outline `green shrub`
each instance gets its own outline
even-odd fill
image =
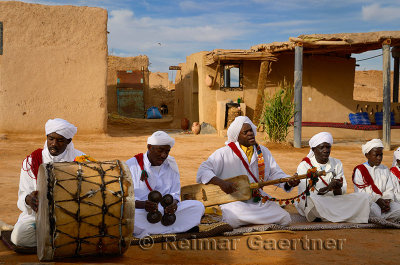
[[[293,91],[293,87],[284,81],[284,82],[280,84],[280,88],[274,94],[270,96],[265,96],[263,111],[260,119],[260,123],[263,127],[269,138],[273,142],[281,142],[285,141],[287,136],[289,132],[290,122],[294,115]]]

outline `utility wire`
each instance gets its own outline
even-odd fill
[[[367,60],[378,57],[384,55],[382,54],[378,54],[380,55],[373,56],[371,57],[358,60],[356,61],[358,62],[362,61]]]

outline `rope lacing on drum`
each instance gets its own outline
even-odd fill
[[[128,224],[123,221],[124,207],[124,192],[122,180],[123,172],[120,164],[118,164],[120,175],[116,176],[106,173],[115,169],[115,162],[104,163],[102,164],[111,165],[108,169],[104,170],[101,164],[97,166],[89,166],[88,164],[75,162],[80,165],[76,176],[59,168],[54,168],[50,163],[47,167],[48,177],[48,191],[49,211],[51,242],[52,248],[55,250],[63,246],[76,244],[75,255],[79,256],[83,244],[95,245],[101,254],[104,250],[104,242],[102,238],[107,237],[113,239],[119,239],[119,251],[121,255],[126,243],[125,242],[122,233],[122,226]],[[78,223],[78,232],[76,237],[62,231],[62,227],[73,222],[71,221],[59,224],[55,223],[54,212],[55,207],[69,216]],[[81,237],[80,232],[81,222],[98,229],[98,234],[84,237]],[[70,199],[53,201],[54,196],[53,191],[54,185],[59,187],[72,197]],[[80,212],[82,203],[102,210],[101,212],[88,215],[82,217]],[[78,187],[76,193],[71,192],[63,186],[63,182],[71,180],[78,180]],[[70,242],[56,246],[54,241],[57,233],[62,234],[74,240]],[[76,213],[73,212],[61,206],[60,203],[71,201],[78,203]],[[99,186],[99,189],[92,189],[81,196],[82,184],[85,182]],[[101,191],[102,200],[102,204],[100,205],[84,200],[97,194]],[[58,181],[54,176],[54,170],[60,171],[72,177]],[[90,176],[86,176],[83,174],[82,167],[87,167],[98,172],[100,175]],[[92,224],[85,219],[102,214],[101,224]],[[121,203],[120,217],[108,211],[112,206]],[[118,181],[121,191],[116,191],[107,190],[107,185]],[[109,235],[107,229],[118,225],[119,236]],[[105,216],[118,219],[118,224],[109,225],[105,224]],[[106,205],[106,192],[111,194],[118,199],[110,204]],[[91,181],[89,179],[101,176],[101,184]],[[95,244],[87,239],[97,238],[100,240]],[[114,179],[106,182],[105,177]],[[52,181],[49,174],[53,174]]]

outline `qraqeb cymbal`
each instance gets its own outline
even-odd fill
[[[174,214],[164,214],[164,216],[162,216],[161,222],[164,226],[168,226],[174,224],[176,220],[176,215]]]
[[[156,223],[158,223],[161,219],[162,221],[162,215],[160,211],[155,211],[157,212],[150,212],[147,214],[147,218],[148,222],[153,224]]]
[[[148,200],[153,202],[158,203],[162,200],[163,196],[162,195],[159,191],[154,190],[152,191],[148,194]]]
[[[167,194],[163,196],[161,200],[161,204],[163,208],[164,206],[164,208],[172,204],[174,200],[172,196],[173,195]]]

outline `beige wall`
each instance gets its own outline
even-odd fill
[[[303,82],[302,105],[302,120],[309,122],[319,122],[323,121],[336,122],[344,122],[348,120],[348,113],[352,111],[352,106],[354,105],[353,94],[355,60],[336,57],[320,56],[309,56],[305,55],[303,61]],[[279,57],[277,62],[272,63],[272,70],[268,78],[269,89],[274,90],[284,79],[293,84],[294,66],[294,60],[293,55],[283,55]]]
[[[21,133],[44,132],[44,124],[48,119],[57,117],[66,119],[76,125],[79,133],[105,132],[106,126],[106,84],[107,62],[107,11],[99,8],[66,6],[49,6],[16,2],[0,2],[0,19],[3,23],[4,30],[3,37],[3,55],[0,55],[0,132],[7,133]]]
[[[175,79],[175,117],[179,119],[186,118],[191,122],[200,121],[200,122],[205,121],[202,117],[203,113],[209,111],[204,109],[204,98],[209,102],[215,102],[215,93],[210,93],[210,95],[204,93],[205,82],[204,81],[206,69],[203,68],[203,54],[206,52],[199,52],[186,57],[186,63],[179,64],[182,69],[177,71]],[[216,104],[207,103],[206,107],[214,107],[216,110]],[[206,98],[210,96],[209,100]]]
[[[356,100],[372,102],[382,102],[383,98],[383,75],[382,71],[378,70],[369,70],[367,71],[356,71],[355,73],[354,98]],[[391,90],[390,88],[391,95],[391,99],[393,102],[393,71],[391,71]]]
[[[343,122],[348,121],[348,114],[353,111],[352,109],[355,103],[353,99],[354,78],[355,66],[355,59],[349,59],[336,57],[320,56],[306,56],[304,62],[304,68],[303,83],[304,87],[303,94],[303,121],[319,122],[323,121],[332,122]],[[294,61],[292,56],[289,60]]]
[[[143,69],[145,74],[144,83],[145,87],[144,94],[145,106],[151,105],[149,104],[150,98],[148,97],[149,77],[149,73],[148,69],[149,61],[148,57],[144,55],[133,57],[128,57],[108,56],[107,86],[107,109],[108,113],[118,112],[117,95],[117,71],[139,70]]]
[[[158,88],[169,89],[169,80],[168,73],[158,72],[150,72],[149,79],[149,87],[152,88]]]
[[[253,119],[256,105],[257,94],[258,88],[258,82],[260,66],[261,63],[258,61],[243,61],[244,65],[243,70],[244,74],[243,78],[244,84],[244,93],[243,98],[244,102],[246,105],[246,115],[251,119]]]

